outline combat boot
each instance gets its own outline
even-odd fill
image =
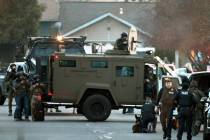
[[[165,130],[164,129],[163,138],[164,139],[166,139],[167,135]]]
[[[12,116],[12,112],[10,110],[8,116]]]
[[[22,121],[22,118],[14,118],[15,121]]]
[[[29,121],[31,120],[27,117],[26,116],[25,121]]]

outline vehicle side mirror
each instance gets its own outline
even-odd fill
[[[206,102],[208,98],[206,97],[202,97],[200,101],[201,102]]]

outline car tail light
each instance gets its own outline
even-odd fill
[[[58,55],[54,55],[54,60],[58,60],[59,58],[59,56]]]
[[[51,56],[50,59],[52,62],[53,62],[59,59],[59,56],[56,54],[55,54]]]

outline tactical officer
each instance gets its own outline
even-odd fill
[[[189,92],[192,93],[196,102],[196,104],[193,115],[192,133],[193,136],[194,134],[194,136],[198,134],[200,130],[200,128],[203,118],[203,114],[204,104],[200,102],[201,98],[206,96],[205,95],[202,91],[198,89],[198,85],[197,81],[193,80],[194,81],[191,81],[189,89]]]
[[[29,91],[30,85],[25,74],[23,73],[19,73],[17,76],[17,78],[15,82],[15,94],[16,108],[14,116],[14,119],[17,121],[22,120],[22,111],[24,107],[25,120],[28,121],[29,121],[29,106],[30,108],[29,101],[30,99],[29,95]]]
[[[10,67],[11,71],[7,71],[5,79],[5,84],[8,94],[8,106],[9,112],[8,116],[12,116],[12,104],[14,93],[14,89],[13,85],[14,87],[13,83],[16,78],[16,66],[14,63],[10,65]]]
[[[160,91],[158,95],[158,99],[157,104],[161,105],[160,106],[161,113],[160,115],[160,119],[162,127],[164,133],[163,135],[163,139],[168,138],[168,140],[171,140],[172,121],[173,115],[173,110],[175,109],[174,102],[173,100],[175,95],[176,95],[176,91],[173,87],[173,86],[172,82],[170,78],[166,78],[164,79],[165,85]]]
[[[35,120],[34,116],[38,114],[35,113],[39,112],[40,114],[40,112],[44,113],[44,110],[37,110],[36,106],[41,104],[39,103],[41,102],[37,102],[38,100],[38,98],[34,97],[36,96],[40,96],[40,97],[44,94],[45,90],[45,85],[41,83],[41,82],[38,75],[34,77],[34,80],[30,89],[32,97],[31,98],[31,108],[32,120]],[[34,94],[35,96],[33,96]]]
[[[128,50],[128,37],[127,33],[123,32],[121,35],[121,38],[117,39],[115,45],[114,44],[114,49],[119,50],[129,51]]]
[[[152,132],[156,132],[156,125],[157,121],[155,115],[156,114],[155,109],[155,104],[153,104],[151,99],[150,97],[146,97],[146,99],[145,103],[142,107],[141,112],[142,118],[143,128],[143,132],[148,132],[147,127],[150,122],[154,123],[153,124],[153,128]]]
[[[152,99],[156,96],[155,93],[155,89],[154,91],[155,87],[155,81],[154,77],[153,70],[152,68],[146,65],[144,69],[144,97],[147,97],[148,96],[152,98]]]
[[[177,136],[177,140],[181,140],[182,139],[182,135],[185,127],[186,125],[187,136],[187,140],[191,140],[192,138],[191,132],[192,128],[192,118],[193,110],[195,105],[195,101],[193,95],[193,94],[188,91],[189,85],[190,84],[186,82],[182,84],[182,88],[183,89],[179,90],[174,99],[174,102],[176,102],[178,106],[178,111],[179,127]]]

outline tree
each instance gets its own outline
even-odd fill
[[[26,40],[26,37],[31,35],[35,35],[37,31],[39,23],[39,18],[40,20],[42,9],[43,11],[43,6],[39,5],[37,1],[38,0],[0,0],[0,44],[16,44]]]
[[[199,60],[191,57],[192,51],[196,48],[195,54],[197,55],[203,54],[203,58],[208,58],[207,55],[210,55],[203,52],[204,48],[206,48],[209,40],[210,30],[210,22],[209,18],[210,14],[209,12],[210,8],[210,0],[160,0],[156,4],[155,10],[157,14],[154,20],[155,24],[154,37],[152,41],[154,46],[164,49],[172,48],[176,49],[180,49],[188,55],[190,59],[195,65],[197,69],[203,69],[205,63],[195,62]],[[207,63],[206,59],[205,60]]]

